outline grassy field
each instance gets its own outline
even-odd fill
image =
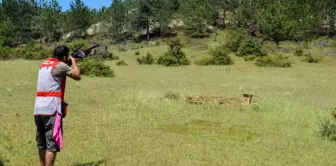
[[[85,166],[96,165],[243,165],[336,165],[336,143],[321,139],[318,135],[318,125],[336,106],[336,82],[335,67],[336,57],[327,57],[319,64],[302,63],[299,58],[292,58],[294,63],[292,68],[258,68],[251,62],[246,62],[234,56],[235,66],[213,66],[203,67],[193,65],[175,68],[168,68],[156,65],[148,66],[137,65],[133,51],[114,53],[127,62],[129,66],[116,66],[114,61],[107,62],[115,72],[116,78],[95,78],[85,77],[79,82],[68,80],[66,98],[70,104],[69,115],[64,119],[65,143],[63,151],[57,155],[56,165],[67,165]],[[33,111],[36,88],[37,70],[41,61],[32,61],[17,60],[0,62],[0,109],[0,156],[6,165],[39,165],[35,139],[35,129],[33,117]],[[260,109],[243,108],[212,105],[189,105],[184,98],[189,95],[218,96],[241,99],[243,93],[254,94],[254,101],[260,105]],[[144,47],[140,51],[142,56],[148,51],[157,56],[166,50],[165,46]],[[188,56],[196,59],[208,52],[187,47],[185,50]],[[180,97],[177,101],[165,98],[165,94],[174,94]]]

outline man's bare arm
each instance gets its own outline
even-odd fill
[[[77,66],[76,59],[72,57],[70,57],[72,62],[72,74],[68,76],[71,78],[77,81],[81,80],[80,71],[79,67]]]

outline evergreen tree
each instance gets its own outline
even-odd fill
[[[118,40],[123,40],[125,39],[124,35],[127,16],[127,11],[122,1],[123,0],[114,0],[111,7],[111,14],[110,25],[111,23],[110,31],[113,37],[117,39]]]
[[[208,35],[207,30],[209,25],[211,24],[212,10],[211,6],[208,0],[181,0],[181,4],[179,12],[183,15],[183,19],[184,25],[186,29],[186,34],[192,37],[203,37]]]
[[[174,8],[175,7],[173,3],[175,1],[159,0],[136,0],[135,3],[135,12],[136,12],[133,19],[133,28],[135,28],[140,31],[144,29],[146,30],[147,41],[148,40],[150,40],[150,28],[160,31],[158,32],[167,30],[168,24],[170,23],[172,16]]]
[[[74,37],[79,38],[85,37],[86,35],[86,31],[90,26],[92,22],[92,18],[91,16],[90,9],[80,0],[75,0],[70,3],[70,9],[71,10],[67,11],[67,22],[70,29],[68,30],[74,32]]]
[[[289,39],[294,36],[295,36],[295,32],[294,32],[297,25],[297,20],[293,20],[285,13],[289,11],[284,4],[280,2],[276,2],[268,5],[262,9],[261,9],[259,14],[258,15],[258,26],[260,30],[260,31],[266,38],[271,40],[275,42],[279,48],[280,41],[287,40],[285,39]]]
[[[4,12],[5,17],[10,19],[10,20],[13,25],[14,31],[19,34],[20,38],[25,41],[29,40],[32,36],[32,32],[30,27],[33,17],[37,15],[37,2],[34,0],[2,0],[2,5]]]
[[[34,33],[38,35],[38,37],[44,39],[48,42],[49,41],[58,41],[61,37],[62,33],[61,29],[62,29],[61,23],[62,23],[61,11],[61,7],[57,0],[45,1],[47,0],[40,0],[38,15],[37,15],[33,18],[31,26]]]

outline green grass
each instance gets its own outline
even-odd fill
[[[318,137],[318,124],[335,107],[336,95],[335,58],[327,57],[318,64],[303,63],[300,58],[292,57],[294,63],[292,68],[264,68],[256,67],[253,62],[246,62],[241,58],[233,57],[236,63],[232,66],[209,66],[203,67],[194,65],[169,68],[157,65],[137,65],[134,51],[122,52],[114,51],[114,53],[130,65],[122,67],[115,65],[115,61],[106,62],[115,72],[116,78],[95,78],[85,77],[79,82],[69,80],[67,86],[66,100],[70,103],[68,116],[64,120],[64,149],[57,157],[56,165],[222,165],[336,165],[336,144]],[[33,112],[38,67],[41,61],[29,61],[18,60],[0,62],[0,109],[0,156],[5,165],[39,165],[35,139],[35,131]],[[211,105],[191,105],[185,102],[185,96],[194,95],[220,96],[230,98],[242,98],[243,93],[254,94],[254,99],[262,108],[258,110]],[[146,47],[139,50],[141,55],[145,55],[149,50],[155,57],[161,56],[167,48],[164,44],[157,47]],[[185,48],[187,55],[196,59],[206,54],[207,50],[197,51],[190,48]],[[315,53],[320,51],[314,48]]]

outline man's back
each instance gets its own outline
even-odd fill
[[[69,55],[69,49],[65,46],[59,46],[55,48],[53,57],[47,59],[40,67],[38,76],[37,87],[37,91],[35,104],[34,117],[36,128],[36,140],[37,146],[39,150],[39,156],[41,165],[53,165],[56,158],[56,153],[62,149],[63,143],[62,134],[63,136],[62,119],[66,116],[67,108],[67,104],[64,100],[65,89],[66,81],[67,76],[75,80],[81,80],[80,71],[76,63],[76,59],[71,57],[72,67],[70,67],[64,63],[68,59]]]

